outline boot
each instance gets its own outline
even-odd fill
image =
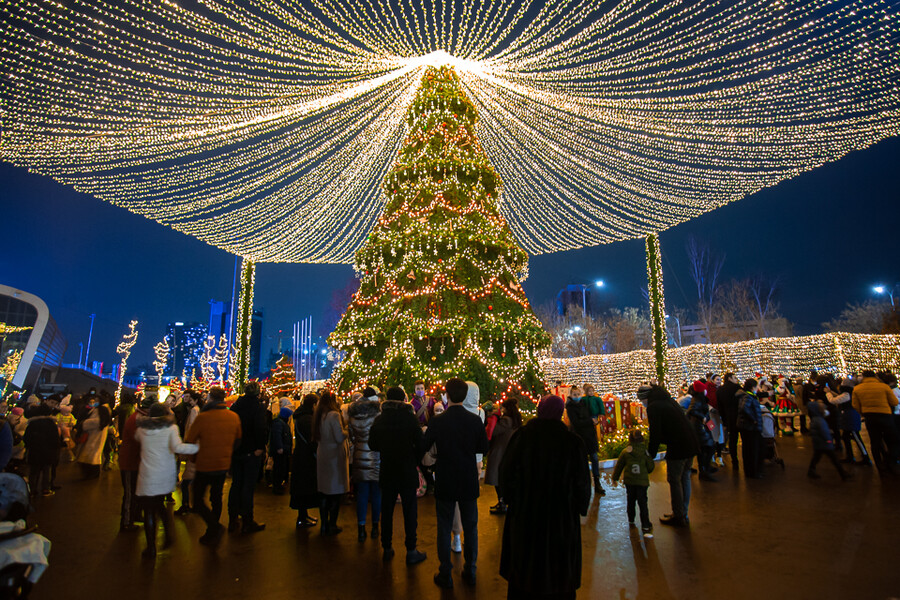
[[[164,533],[164,540],[163,549],[170,548],[174,543],[174,526],[172,521],[172,517],[165,508],[159,516],[160,520],[162,521]]]
[[[144,526],[146,542],[146,547],[142,554],[143,558],[151,559],[155,558],[157,554],[156,535],[156,516],[153,511],[146,509],[144,519]]]
[[[600,478],[595,476],[594,481],[594,488],[596,496],[605,496],[606,493],[602,486],[600,482]]]
[[[320,508],[319,506],[320,514],[320,535],[326,536],[330,534],[328,499],[323,497],[320,501]]]
[[[379,530],[379,524],[376,520],[372,526],[371,535],[371,539],[376,540],[378,539],[380,531]]]
[[[342,528],[337,526],[337,522],[340,505],[340,498],[338,497],[331,501],[331,507],[329,513],[329,519],[330,535],[336,535],[342,532]]]
[[[358,542],[363,542],[367,539],[367,535],[366,528],[364,524],[360,524],[362,525],[358,525]]]

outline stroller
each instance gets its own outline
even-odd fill
[[[772,463],[780,465],[782,469],[786,468],[783,459],[779,456],[776,438],[776,419],[768,408],[764,404],[761,408],[762,416],[762,436],[764,443],[763,459]]]
[[[28,486],[22,477],[13,473],[0,473],[0,598],[21,599],[27,598],[33,585],[40,577],[48,565],[47,556],[50,550],[50,542],[47,538],[35,533],[36,526],[28,527],[25,520],[32,510]]]

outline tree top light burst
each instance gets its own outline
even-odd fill
[[[476,134],[506,184],[500,210],[523,247],[534,254],[601,244],[658,231],[900,132],[900,11],[888,2],[815,0],[646,1],[547,0],[539,2],[464,0],[401,2],[396,0],[108,1],[8,0],[3,3],[1,157],[256,262],[350,262],[387,200],[379,188],[404,139],[406,111],[427,65],[453,65],[481,118]]]

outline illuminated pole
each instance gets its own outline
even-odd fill
[[[166,337],[163,340],[154,346],[154,350],[156,359],[153,363],[153,365],[158,377],[158,385],[162,386],[162,378],[167,362],[170,349]]]
[[[237,373],[235,379],[238,394],[242,393],[248,376],[251,335],[251,326],[255,272],[255,264],[252,260],[244,258],[241,265],[240,282],[240,296],[238,308],[238,316],[236,341],[238,345],[237,360]]]
[[[133,319],[129,325],[129,333],[123,336],[123,340],[117,347],[116,352],[122,356],[118,381],[118,385],[115,397],[115,403],[118,404],[120,400],[123,381],[127,366],[127,360],[131,354],[131,349],[136,343],[138,335],[136,328],[138,321]]]
[[[89,332],[89,337],[87,345],[87,349],[84,358],[84,368],[87,370],[89,362],[89,355],[91,343],[92,336],[92,332],[96,315],[94,314],[90,314],[91,324]]]
[[[646,247],[648,278],[648,290],[654,355],[656,370],[656,377],[659,385],[665,386],[667,371],[667,361],[666,352],[667,340],[665,328],[665,305],[660,247],[658,234],[652,233],[646,237]]]

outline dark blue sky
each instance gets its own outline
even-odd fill
[[[168,321],[207,321],[209,299],[229,299],[235,257],[149,220],[8,164],[0,164],[0,219],[5,233],[0,259],[0,282],[38,295],[46,301],[69,343],[66,361],[78,360],[79,342],[87,342],[90,312],[97,314],[91,353],[95,360],[118,361],[114,348],[132,318],[138,319],[140,335],[131,364],[151,361],[153,344],[162,339]],[[900,187],[900,138],[893,138],[661,233],[667,305],[691,306],[694,302],[684,243],[691,234],[706,239],[713,249],[727,254],[723,278],[743,277],[762,272],[783,277],[780,295],[783,314],[796,323],[798,333],[818,332],[821,322],[837,315],[845,304],[870,298],[872,284],[900,282],[900,237],[896,223]],[[529,278],[523,285],[535,307],[553,300],[563,285],[605,279],[604,302],[619,307],[641,305],[646,273],[642,239],[532,258]],[[277,265],[263,264],[257,270],[256,306],[265,311],[263,356],[267,356],[279,328],[290,333],[291,323],[311,314],[320,331],[335,291],[345,287],[353,276],[350,265]],[[566,235],[566,231],[547,231],[546,235]]]

